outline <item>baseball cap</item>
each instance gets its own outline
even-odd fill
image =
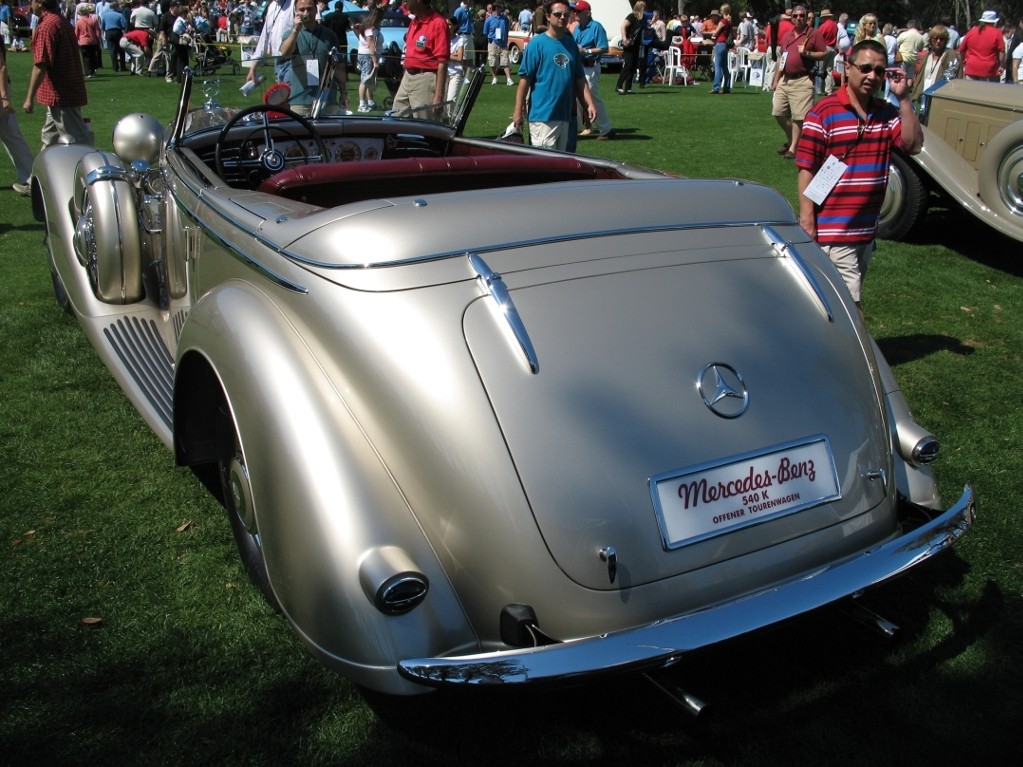
[[[580,0],[570,5],[575,11],[591,11],[591,7],[589,3],[585,0]]]

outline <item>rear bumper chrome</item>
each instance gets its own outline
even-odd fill
[[[398,663],[399,673],[411,680],[428,686],[559,683],[597,673],[629,671],[671,665],[679,656],[783,621],[857,593],[903,573],[953,545],[969,529],[975,518],[975,501],[972,489],[968,485],[955,505],[923,525],[891,541],[846,560],[823,567],[792,580],[731,601],[626,630],[546,646],[440,658],[405,659]]]

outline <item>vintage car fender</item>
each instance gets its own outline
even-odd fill
[[[51,276],[58,304],[65,310],[78,315],[85,313],[84,303],[95,303],[85,272],[74,254],[73,242],[77,220],[73,208],[75,184],[75,170],[80,159],[95,150],[83,145],[57,145],[43,149],[34,161],[33,170],[34,193],[32,199],[33,217],[46,226],[46,243],[49,251]]]
[[[243,282],[229,282],[204,296],[192,310],[182,330],[175,383],[175,445],[180,463],[201,439],[211,397],[221,396],[202,381],[215,381],[231,414],[246,461],[256,524],[263,541],[266,570],[275,601],[314,655],[357,683],[397,695],[426,691],[397,675],[397,660],[423,653],[470,651],[479,643],[442,568],[402,494],[338,392],[295,329],[267,294]],[[419,606],[401,615],[387,615],[371,601],[379,583],[404,568],[412,568],[428,578],[430,592]]]
[[[94,295],[105,303],[124,304],[138,302],[144,295],[142,276],[142,248],[134,188],[126,176],[125,166],[114,153],[103,151],[96,151],[82,156],[75,170],[72,212],[76,218],[74,248],[79,261],[85,266]]]
[[[988,145],[981,160],[978,177],[981,196],[990,208],[1000,216],[1019,222],[1023,222],[1023,120],[1018,120],[999,131]]]
[[[1019,138],[1022,122],[1017,122],[1000,131],[985,150],[979,173],[936,133],[923,125],[924,145],[920,154],[904,160],[908,171],[894,164],[879,223],[879,235],[888,239],[899,239],[909,233],[926,211],[926,196],[921,205],[916,195],[926,195],[927,187],[934,186],[944,191],[972,215],[1010,237],[1023,242],[1023,214],[1009,214],[1008,203],[993,205],[988,200],[1002,199],[1003,190],[997,189],[998,177],[1007,185],[1014,171],[1018,182],[1023,151],[1019,147]],[[922,186],[906,175],[910,172],[921,173],[928,183]],[[986,192],[980,187],[985,176],[989,185]],[[913,217],[909,217],[908,205],[913,205]]]

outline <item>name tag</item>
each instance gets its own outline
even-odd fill
[[[318,60],[314,58],[306,59],[305,65],[307,78],[307,86],[311,87],[319,85],[320,77]]]
[[[827,159],[804,190],[803,195],[820,206],[840,180],[848,166],[833,155],[829,155]]]

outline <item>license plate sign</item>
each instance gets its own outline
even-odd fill
[[[816,437],[779,446],[743,456],[666,473],[651,478],[650,483],[653,500],[665,548],[672,549],[822,504],[840,497],[839,484],[830,445],[825,436]]]

